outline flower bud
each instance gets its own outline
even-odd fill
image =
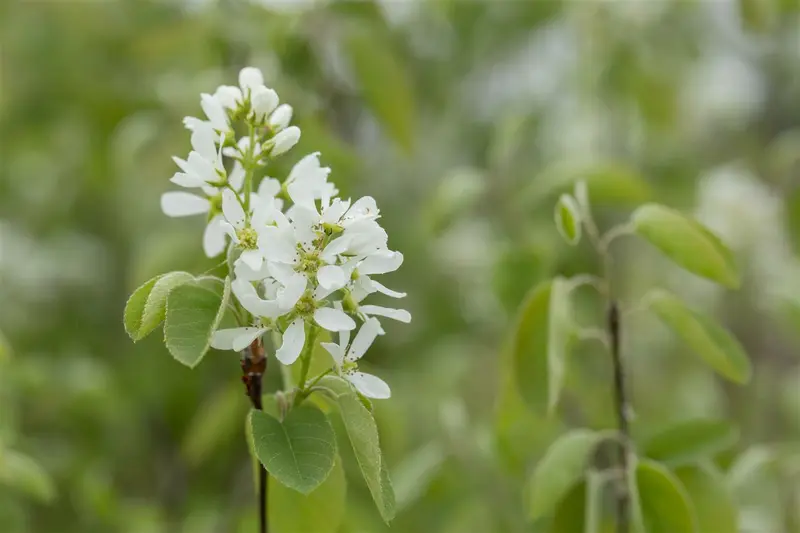
[[[270,117],[269,123],[272,128],[278,131],[282,130],[287,127],[292,118],[293,110],[291,106],[287,104],[282,104],[276,108]]]
[[[279,97],[275,91],[264,86],[260,86],[253,90],[251,101],[251,105],[257,121],[260,122],[264,120],[269,114],[273,112],[278,105],[279,101]]]
[[[239,84],[242,89],[254,91],[256,88],[264,85],[263,75],[259,69],[254,67],[244,67],[239,74]]]
[[[271,152],[273,156],[279,155],[291,149],[299,140],[301,133],[299,128],[295,126],[291,126],[281,131],[272,139],[273,145]]]

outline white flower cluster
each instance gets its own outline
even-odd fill
[[[216,331],[212,340],[212,347],[240,351],[270,330],[282,334],[282,343],[275,355],[282,364],[291,365],[305,351],[307,334],[320,328],[338,333],[339,343],[321,343],[334,359],[334,370],[368,398],[389,398],[389,386],[377,377],[357,371],[357,362],[383,331],[377,316],[408,322],[412,319],[408,311],[364,304],[364,299],[375,291],[399,299],[406,295],[389,289],[370,276],[392,272],[402,264],[403,254],[387,249],[387,233],[378,223],[379,211],[372,197],[363,197],[354,202],[337,197],[338,190],[328,179],[330,168],[320,166],[318,151],[301,158],[283,182],[266,176],[254,191],[254,173],[299,142],[300,129],[291,125],[292,107],[280,103],[277,93],[264,85],[262,72],[249,66],[239,73],[239,87],[220,86],[213,95],[202,94],[201,104],[208,120],[186,117],[183,124],[191,131],[192,151],[186,160],[174,158],[180,169],[170,181],[182,187],[200,189],[206,197],[184,192],[166,192],[162,197],[162,210],[171,217],[207,213],[208,221],[203,240],[204,251],[211,257],[229,250],[229,257],[234,257],[231,290],[239,304],[251,317],[242,327]],[[238,139],[233,126],[238,122],[248,133]],[[350,343],[351,331],[359,330]]]

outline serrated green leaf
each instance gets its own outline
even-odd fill
[[[738,511],[722,475],[709,466],[689,465],[678,468],[674,473],[686,491],[692,504],[692,508],[697,519],[698,531],[702,533],[708,532],[721,533],[738,533]]]
[[[364,405],[346,381],[334,376],[327,376],[320,381],[319,385],[329,390],[336,399],[351,445],[364,478],[383,520],[388,524],[394,517],[396,512],[394,491],[381,452],[377,426],[371,412]]]
[[[644,533],[699,533],[689,498],[684,488],[674,474],[665,467],[657,462],[642,459],[636,466],[635,475],[636,512]]]
[[[593,431],[584,429],[577,429],[569,432],[555,441],[537,465],[530,482],[529,491],[529,516],[533,521],[548,515],[553,512],[558,504],[567,494],[573,486],[581,480],[597,445],[603,439],[602,435]]]
[[[151,332],[165,319],[166,313],[167,297],[171,291],[176,287],[192,280],[194,276],[185,272],[170,272],[159,277],[149,293],[146,300],[142,314],[139,329],[133,341],[139,341]]]
[[[740,284],[740,275],[733,254],[719,238],[699,222],[677,211],[662,205],[652,203],[641,206],[632,214],[631,219],[635,232],[661,251],[666,256],[683,268],[699,276],[709,279],[729,288],[738,288]]]
[[[305,495],[291,489],[276,481],[274,477],[269,477],[268,505],[269,529],[271,533],[337,533],[344,517],[347,486],[345,475],[341,462],[337,455],[333,467],[325,481],[309,494]]]
[[[408,72],[388,43],[383,37],[372,32],[362,30],[350,33],[345,45],[362,95],[377,119],[390,136],[407,152],[411,152],[413,148],[416,109],[414,96]]]
[[[46,471],[33,459],[26,455],[16,451],[3,448],[0,452],[0,484],[10,487],[38,500],[45,502],[51,502],[55,496],[55,487],[52,480]]]
[[[180,362],[192,368],[198,364],[209,349],[211,337],[225,314],[230,294],[230,279],[226,278],[222,296],[198,283],[188,283],[178,286],[169,293],[167,300],[166,320],[164,329],[166,345],[171,355]]]
[[[560,197],[556,205],[555,216],[556,225],[559,232],[568,244],[575,245],[580,241],[581,235],[581,208],[572,196],[565,194]]]
[[[324,482],[333,468],[336,455],[335,435],[332,426],[323,412],[317,408],[308,404],[304,404],[292,409],[282,422],[270,415],[261,411],[251,410],[249,416],[255,452],[259,460],[271,475],[284,485],[303,494],[308,494]]]
[[[740,344],[730,333],[707,317],[689,308],[675,296],[664,290],[652,291],[648,297],[648,305],[664,323],[681,338],[690,349],[721,375],[734,382],[742,384],[751,380],[752,370],[749,358]]]
[[[544,414],[547,410],[548,398],[547,340],[549,319],[548,315],[552,286],[552,282],[548,281],[539,284],[530,291],[521,306],[516,321],[512,343],[514,369],[513,374],[520,396],[533,411]]]
[[[732,424],[723,420],[696,419],[679,422],[651,437],[642,448],[646,457],[673,465],[679,465],[708,457],[725,450],[735,444],[739,436],[737,428]]]
[[[131,295],[126,303],[124,314],[124,324],[126,332],[132,340],[136,341],[140,338],[138,336],[142,323],[142,318],[147,299],[156,282],[160,279],[160,275],[149,280],[135,290]]]
[[[552,282],[550,294],[548,313],[549,314],[547,344],[548,394],[548,412],[552,414],[557,406],[564,383],[568,355],[573,338],[574,325],[571,314],[570,287],[568,280],[562,277],[557,277]]]

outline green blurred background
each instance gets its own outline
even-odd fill
[[[747,388],[724,384],[645,313],[626,324],[624,350],[630,364],[637,438],[675,421],[698,416],[730,417],[741,430],[741,441],[718,461],[726,469],[741,456],[800,441],[800,4],[797,0],[683,1],[385,0],[369,2],[71,0],[13,1],[0,5],[0,148],[0,345],[0,450],[0,533],[222,533],[255,531],[255,500],[243,427],[247,407],[235,354],[214,352],[193,372],[171,359],[157,333],[135,346],[124,333],[121,313],[129,292],[154,274],[174,270],[203,271],[217,264],[200,250],[201,219],[169,220],[159,210],[159,199],[175,169],[170,156],[189,152],[182,116],[200,114],[198,94],[235,81],[239,67],[254,64],[294,111],[303,134],[299,148],[281,163],[278,175],[305,153],[318,150],[344,195],[376,197],[392,247],[405,253],[406,262],[385,284],[409,294],[404,302],[415,318],[409,326],[392,323],[368,356],[368,366],[392,385],[393,399],[376,403],[376,414],[399,502],[394,533],[511,533],[536,531],[524,521],[522,482],[545,447],[568,426],[612,427],[609,359],[594,345],[582,346],[573,358],[559,415],[549,419],[524,405],[526,376],[511,376],[507,346],[517,307],[531,286],[554,275],[598,269],[589,246],[569,247],[558,238],[552,218],[554,195],[578,177],[587,177],[601,227],[617,224],[638,204],[653,199],[693,214],[720,233],[737,254],[746,278],[741,290],[730,294],[675,268],[640,241],[624,240],[615,249],[626,302],[656,285],[672,289],[731,328],[755,361],[755,378]],[[800,532],[800,462],[752,475],[732,488],[742,506],[741,529],[751,533]],[[350,454],[342,447],[348,481],[347,510],[341,533],[389,532],[382,524]],[[578,301],[582,324],[600,320],[602,308],[587,290]],[[9,449],[35,459],[51,480],[25,460],[9,461]]]

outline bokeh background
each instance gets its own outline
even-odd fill
[[[303,140],[280,167],[283,173],[304,153],[318,150],[345,195],[376,197],[393,247],[405,253],[405,265],[385,283],[408,294],[411,325],[391,323],[369,356],[368,366],[392,384],[394,398],[376,404],[376,414],[399,502],[393,533],[530,533],[521,502],[524,477],[549,443],[568,426],[612,427],[609,360],[596,345],[582,346],[571,360],[564,403],[552,419],[525,406],[525,376],[511,376],[508,348],[518,306],[531,286],[554,275],[598,270],[589,246],[569,247],[559,239],[552,219],[553,196],[577,177],[588,178],[598,220],[605,229],[624,220],[636,205],[653,199],[693,214],[716,230],[736,252],[746,278],[740,292],[728,293],[675,268],[646,245],[631,239],[614,246],[624,300],[632,304],[651,286],[666,286],[731,328],[755,361],[755,378],[746,388],[723,383],[645,312],[626,323],[624,352],[630,364],[637,437],[689,416],[720,416],[736,421],[742,438],[717,461],[724,468],[800,441],[800,2],[793,0],[598,1],[500,0],[265,1],[25,0],[0,5],[0,332],[0,531],[7,533],[222,533],[255,531],[255,500],[242,423],[248,407],[235,354],[213,352],[192,372],[169,357],[157,332],[135,346],[122,329],[122,310],[129,292],[155,274],[178,269],[201,272],[217,264],[201,254],[201,219],[167,220],[158,201],[175,169],[169,157],[189,152],[182,116],[199,114],[199,94],[234,80],[241,65],[257,65],[285,101],[293,105]],[[730,482],[742,509],[742,531],[756,533],[800,532],[800,463],[788,461]],[[349,484],[343,533],[386,532],[351,457],[343,453]],[[578,300],[582,322],[599,321],[602,309],[587,290]]]

